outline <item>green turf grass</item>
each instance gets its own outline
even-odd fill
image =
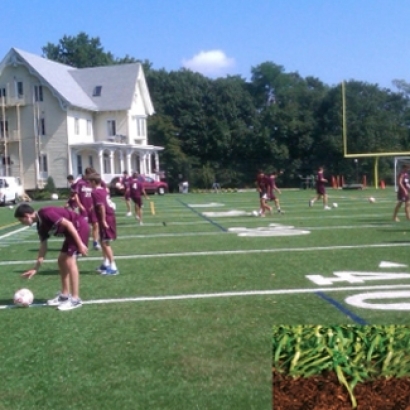
[[[259,206],[256,192],[154,196],[156,215],[151,215],[146,203],[143,227],[126,215],[122,198],[116,197],[119,237],[113,246],[121,274],[115,277],[98,276],[94,271],[101,261],[99,252],[90,250],[89,256],[80,260],[82,308],[71,312],[59,312],[52,308],[0,309],[0,344],[1,360],[0,409],[53,409],[60,407],[71,409],[271,409],[271,330],[273,324],[333,324],[354,323],[353,319],[314,293],[319,288],[305,275],[321,275],[332,278],[335,271],[409,272],[409,268],[382,269],[378,267],[381,261],[392,261],[408,265],[408,224],[400,211],[402,222],[396,223],[390,221],[396,197],[392,189],[360,191],[329,190],[330,203],[337,202],[339,207],[326,212],[318,202],[310,209],[307,201],[314,195],[312,190],[284,190],[280,198],[285,214],[256,218],[249,214]],[[32,266],[38,247],[35,228],[31,228],[9,235],[22,227],[14,224],[13,210],[0,207],[0,305],[11,305],[14,291],[23,286],[32,289],[38,304],[52,297],[59,287],[55,260],[61,245],[61,238],[51,238],[46,262],[36,276],[29,281],[22,279],[19,274]],[[362,284],[334,283],[325,294],[368,323],[405,323],[407,312],[364,309],[347,305],[344,298],[364,291],[355,289],[361,286],[410,285],[410,279],[366,281]],[[241,237],[231,228],[267,229],[271,222],[309,231],[307,235],[274,237]],[[230,210],[247,211],[245,216],[202,216],[202,212],[225,212]],[[136,301],[86,304],[92,300],[140,298]],[[239,293],[248,291],[277,293],[249,295]],[[369,204],[367,196],[374,196],[377,203]],[[231,297],[224,297],[225,292],[232,292]],[[177,295],[186,299],[169,299]],[[210,204],[195,208],[195,204]],[[47,203],[37,203],[36,208]]]

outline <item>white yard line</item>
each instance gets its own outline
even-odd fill
[[[392,248],[401,247],[408,247],[409,243],[383,243],[381,244],[368,244],[348,245],[330,246],[310,247],[288,248],[257,249],[245,250],[210,251],[186,252],[154,254],[128,255],[120,255],[115,257],[116,260],[141,259],[150,258],[159,258],[193,256],[212,256],[235,255],[239,255],[265,253],[296,252],[329,251],[339,250],[362,249]],[[4,266],[24,264],[28,262],[32,262],[32,260],[22,260],[18,261],[0,261],[0,266]],[[98,261],[102,260],[100,255],[96,257],[90,257],[80,258],[79,261]],[[48,259],[43,261],[46,263],[55,263],[57,259]]]
[[[328,293],[333,292],[364,291],[406,289],[410,289],[410,285],[397,284],[397,285],[354,286],[352,286],[329,288],[309,288],[269,290],[244,291],[240,292],[223,292],[203,294],[168,295],[160,296],[145,296],[130,298],[102,299],[82,301],[84,305],[134,302],[164,301],[177,300],[189,300],[202,299],[225,298],[233,297],[256,296],[292,295],[301,294],[312,294],[318,292],[324,292]],[[0,305],[0,309],[5,309],[15,307],[14,305]],[[42,302],[41,304],[33,304],[32,307],[37,307],[48,306]]]

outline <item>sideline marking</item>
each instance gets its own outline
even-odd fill
[[[20,224],[20,222],[14,222],[6,225],[0,226],[0,229],[5,229],[9,227],[15,226]]]
[[[342,314],[346,315],[352,319],[352,320],[360,325],[366,325],[367,323],[365,320],[355,314],[345,307],[340,303],[334,299],[326,295],[325,293],[321,292],[316,292],[316,294],[324,300],[328,302],[339,310]]]
[[[400,285],[385,285],[349,287],[342,287],[330,289],[326,288],[320,289],[321,288],[303,289],[304,288],[294,289],[268,290],[233,292],[225,292],[202,294],[171,295],[165,296],[157,296],[126,298],[107,299],[87,300],[83,300],[83,305],[116,303],[135,302],[160,301],[179,300],[205,299],[235,297],[248,296],[261,296],[307,294],[314,294],[318,292],[332,292],[353,291],[364,290],[362,291],[381,290],[408,289],[410,290],[410,285],[398,284]],[[13,305],[0,305],[0,309],[5,309],[17,306]],[[30,305],[33,307],[49,306],[44,303]]]

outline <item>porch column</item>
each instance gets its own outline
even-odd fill
[[[146,157],[147,173],[151,175],[152,173],[151,155],[151,154],[152,153],[148,153]]]
[[[113,174],[115,173],[114,162],[114,151],[112,150],[111,149],[109,153],[110,165],[110,173]]]
[[[145,159],[145,154],[144,152],[140,152],[139,154],[140,172],[140,173],[144,175],[146,174]]]
[[[155,152],[154,156],[155,166],[156,173],[159,174],[160,170],[159,160],[159,156],[158,152]]]
[[[98,149],[98,159],[99,163],[100,175],[104,174],[105,172],[104,168],[103,153],[103,149],[99,148]]]
[[[132,171],[131,160],[132,150],[128,149],[126,152],[126,168],[129,174],[131,175],[133,170]]]
[[[120,173],[121,173],[125,170],[124,165],[124,155],[123,150],[121,150],[119,151],[120,165]]]

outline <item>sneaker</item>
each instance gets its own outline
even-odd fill
[[[280,208],[278,211],[279,214],[283,214],[286,212],[282,210]]]
[[[309,203],[309,207],[312,207],[313,205],[313,200],[310,200]]]
[[[142,225],[140,226],[144,225],[142,221],[140,219],[139,224],[140,225]]]
[[[110,268],[111,267],[107,267],[107,269],[103,272],[101,272],[101,274],[109,276],[114,276],[119,274],[119,272],[116,268],[115,270]]]
[[[58,293],[56,297],[53,299],[47,300],[47,305],[50,306],[58,306],[63,303],[68,302],[66,301],[70,300],[70,296],[68,295],[63,295],[60,293]]]
[[[98,242],[94,242],[93,245],[93,249],[96,250],[101,250],[101,246]]]
[[[325,205],[324,210],[331,210],[331,207],[327,206],[326,207]]]
[[[71,310],[74,309],[78,308],[82,306],[82,302],[80,298],[76,299],[70,298],[65,302],[59,305],[57,309],[63,311]]]
[[[106,266],[102,264],[102,265],[94,270],[97,272],[102,273],[106,271],[107,270],[107,266]]]
[[[128,217],[132,216],[132,213],[131,212],[127,212],[126,215]]]

